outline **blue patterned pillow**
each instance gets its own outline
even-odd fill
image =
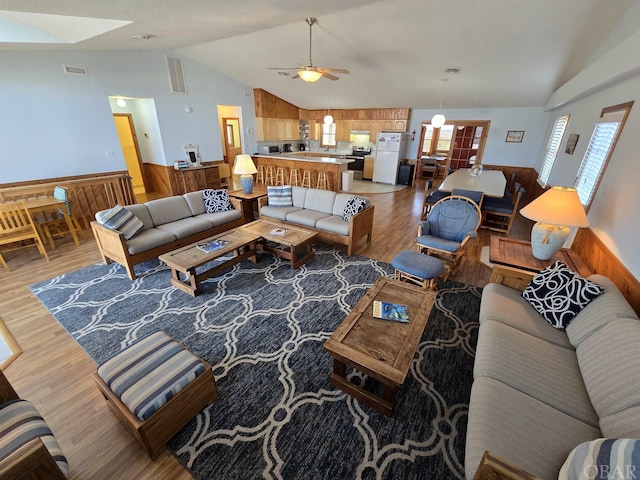
[[[267,186],[268,200],[268,205],[274,207],[293,207],[292,194],[292,187],[288,185],[284,186]]]
[[[345,221],[350,222],[351,217],[356,214],[364,210],[368,201],[364,198],[356,196],[351,196],[347,201],[344,208],[342,217]]]
[[[605,479],[635,479],[640,471],[640,439],[609,439],[601,438],[589,442],[585,442],[574,448],[567,458],[559,473],[558,480]]]
[[[577,314],[587,305],[604,291],[601,286],[580,276],[559,260],[537,274],[521,294],[551,325],[560,330],[564,330]]]
[[[98,222],[111,229],[119,232],[123,234],[125,239],[128,240],[132,238],[141,231],[144,225],[142,221],[133,213],[119,205],[117,205],[109,210],[96,213],[95,217]]]
[[[224,189],[208,189],[203,191],[203,199],[205,207],[207,213],[214,213],[228,211],[233,209],[229,199],[228,190]]]

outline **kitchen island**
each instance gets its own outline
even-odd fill
[[[323,154],[309,152],[297,152],[289,154],[257,155],[252,156],[257,167],[262,166],[273,166],[275,171],[278,168],[283,168],[284,172],[284,184],[290,184],[290,173],[291,169],[298,169],[300,183],[305,171],[311,172],[314,189],[317,185],[318,177],[318,173],[326,173],[329,181],[329,186],[332,191],[342,191],[342,172],[347,171],[347,165],[354,161],[350,159],[336,158],[328,156],[318,156]]]

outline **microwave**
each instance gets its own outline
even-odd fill
[[[264,145],[259,147],[259,149],[260,153],[264,154],[268,154],[279,153],[279,147],[277,146],[272,146]]]

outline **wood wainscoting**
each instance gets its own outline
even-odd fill
[[[66,177],[0,185],[0,201],[16,200],[48,195],[52,195],[56,186],[64,186],[68,190],[72,214],[80,223],[83,228],[88,228],[89,224],[95,217],[96,212],[113,207],[117,204],[127,205],[136,203],[130,176],[126,171],[103,174]]]
[[[577,252],[591,271],[607,277],[613,281],[636,312],[640,317],[640,283],[611,251],[595,234],[590,228],[579,229],[571,248]]]

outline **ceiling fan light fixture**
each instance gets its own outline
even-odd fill
[[[322,77],[322,73],[318,71],[314,70],[304,70],[300,69],[302,70],[298,70],[298,76],[303,80],[310,83],[315,82],[318,80]]]

